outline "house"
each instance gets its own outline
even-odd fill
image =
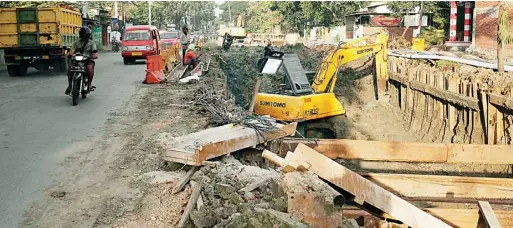
[[[472,38],[472,45],[474,50],[480,52],[487,52],[496,53],[497,47],[497,27],[498,19],[499,1],[476,1],[475,4],[474,14],[472,18],[473,20],[473,31],[471,36]],[[510,31],[513,32],[513,2],[507,2],[507,1],[503,4],[509,9],[508,13],[510,20]],[[509,45],[504,47],[504,56],[509,57],[513,57],[513,45]]]
[[[353,39],[361,37],[365,34],[370,34],[375,33],[381,30],[386,30],[391,37],[397,36],[401,36],[406,28],[405,37],[409,42],[418,32],[418,29],[420,16],[419,12],[420,6],[410,12],[410,14],[402,17],[393,17],[391,12],[387,6],[387,2],[371,2],[368,6],[346,16],[345,21],[346,35],[347,39]],[[424,14],[422,17],[422,26],[424,27],[429,25],[431,15]]]

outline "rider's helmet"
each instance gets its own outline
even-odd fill
[[[79,38],[83,40],[90,39],[91,39],[92,33],[90,28],[85,26],[81,28],[79,32]]]

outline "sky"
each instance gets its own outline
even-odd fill
[[[222,12],[222,10],[221,10],[217,8],[216,8],[214,12],[215,12],[216,17],[218,17]],[[220,0],[215,0],[214,2],[218,5],[220,5],[226,1]]]

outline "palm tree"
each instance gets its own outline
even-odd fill
[[[505,45],[512,44],[513,42],[513,34],[510,30],[509,32],[510,25],[510,21],[507,9],[504,4],[504,2],[501,2],[499,7],[498,26],[498,32],[497,36],[498,46],[497,45],[498,72],[502,73],[504,72],[503,53],[503,46]]]

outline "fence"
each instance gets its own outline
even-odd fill
[[[421,134],[423,139],[434,142],[467,143],[512,144],[513,134],[513,88],[508,84],[498,85],[498,80],[490,80],[490,74],[497,74],[490,71],[476,71],[471,74],[458,72],[454,66],[444,69],[431,66],[420,61],[391,57],[388,62],[389,76],[388,85],[392,103],[399,107],[410,124],[408,128]]]

